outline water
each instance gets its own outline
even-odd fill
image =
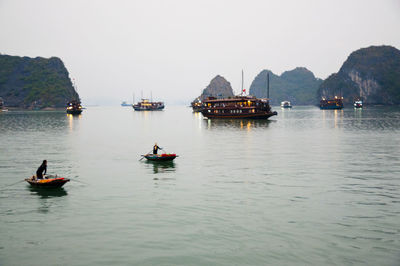
[[[279,115],[270,121],[232,120],[204,120],[200,114],[193,114],[188,107],[168,107],[163,112],[134,112],[131,108],[113,107],[95,107],[86,109],[81,116],[73,117],[61,112],[9,112],[0,114],[0,265],[400,265],[400,109],[388,107],[367,107],[361,110],[322,111],[315,107],[295,107],[291,110],[278,109]],[[71,178],[62,190],[51,191],[32,189],[25,182],[7,186],[32,175],[43,159],[48,159],[48,172]],[[168,152],[180,154],[173,163],[163,165],[139,161],[140,155],[150,151],[155,141]]]

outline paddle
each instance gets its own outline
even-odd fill
[[[141,155],[142,157],[142,158],[138,160],[141,161],[144,157],[145,159],[145,155]],[[146,155],[150,153],[152,151],[149,151]]]

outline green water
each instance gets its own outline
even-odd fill
[[[162,112],[136,112],[128,107],[90,107],[79,116],[73,117],[61,112],[14,112],[0,113],[0,265],[400,265],[400,108],[382,107],[367,107],[362,110],[346,109],[338,111],[327,110],[322,111],[315,107],[295,107],[291,110],[274,109],[280,114],[269,121],[233,120],[204,120],[200,114],[193,114],[188,107],[168,107]],[[34,174],[43,159],[48,159],[48,172],[73,179],[60,190],[37,190],[22,182],[8,186]],[[171,164],[158,164],[139,161],[140,155],[150,151],[155,141],[168,152],[179,154],[178,158]]]

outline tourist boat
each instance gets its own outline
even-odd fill
[[[360,100],[358,100],[354,102],[354,108],[363,108],[363,102]]]
[[[150,161],[157,161],[161,162],[170,161],[174,160],[177,156],[176,154],[169,154],[166,153],[162,154],[151,154],[141,155],[145,158]]]
[[[81,114],[82,112],[82,107],[79,101],[73,100],[74,101],[70,101],[67,105],[67,109],[66,110],[68,114],[76,115],[77,114]]]
[[[202,108],[202,102],[200,98],[199,97],[197,98],[192,102],[191,101],[191,106],[193,110],[193,112],[201,112]]]
[[[258,119],[267,119],[272,116],[277,115],[277,111],[271,111],[271,108],[269,104],[269,99],[262,99],[251,96],[235,96],[235,97],[223,99],[218,99],[211,97],[203,101],[201,113],[202,113],[204,117],[211,118],[216,118],[239,119],[243,118]]]
[[[142,101],[137,103],[137,104],[132,105],[135,111],[152,111],[163,110],[164,108],[164,103],[162,102],[154,102],[150,101],[147,99],[142,99]]]
[[[284,108],[292,108],[292,106],[290,102],[291,101],[282,101],[281,103],[281,107]]]
[[[70,181],[70,179],[56,176],[48,176],[44,179],[41,179],[35,180],[35,176],[33,176],[33,177],[25,179],[32,187],[54,188],[59,188],[63,186],[66,183]]]
[[[125,107],[129,106],[133,106],[125,101],[124,100],[121,104],[121,106]]]
[[[338,97],[336,95],[334,99],[327,99],[323,98],[320,102],[320,109],[342,109],[343,107],[343,97]]]

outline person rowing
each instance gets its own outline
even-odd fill
[[[43,176],[46,174],[47,170],[47,160],[43,160],[43,161],[39,168],[37,169],[36,174],[36,179],[43,179]]]
[[[157,145],[157,143],[155,143],[155,145],[153,147],[153,154],[157,154],[159,149],[163,150],[162,149],[162,148]]]

